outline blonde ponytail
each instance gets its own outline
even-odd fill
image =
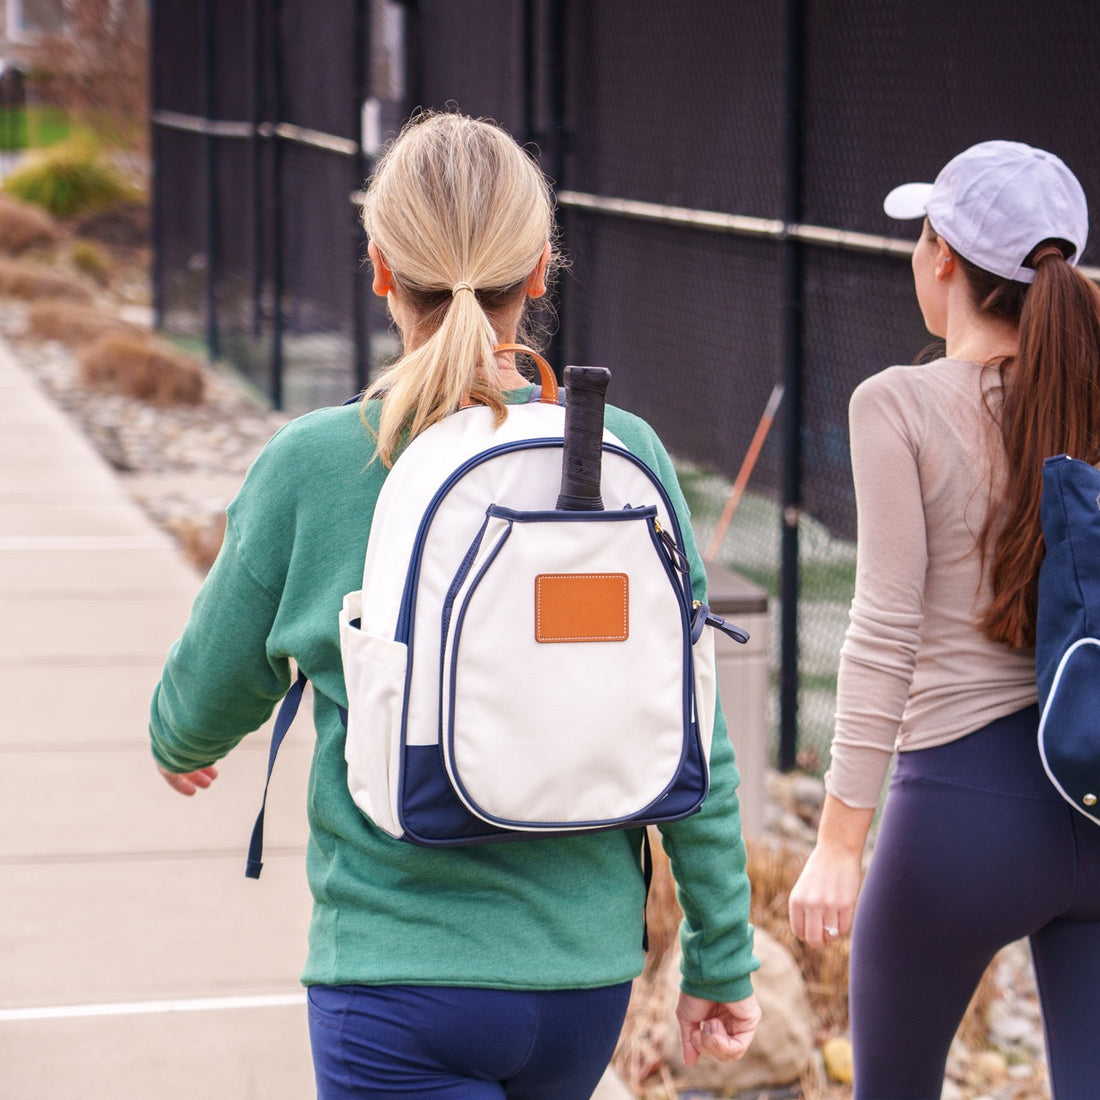
[[[409,316],[401,318],[416,340],[366,391],[364,401],[382,398],[376,453],[390,466],[400,445],[469,400],[487,405],[503,420],[505,406],[493,348],[500,338],[492,317],[507,306],[514,308],[554,231],[550,191],[537,165],[503,130],[486,122],[450,113],[423,115],[407,125],[380,162],[369,184],[364,205],[364,226],[392,275],[393,293]]]

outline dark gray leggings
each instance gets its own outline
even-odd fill
[[[939,1100],[949,1046],[983,971],[1000,948],[1025,936],[1030,938],[1043,1012],[1052,1089],[1055,1100],[1095,1100],[1100,1094],[1100,1019],[1096,1007],[1100,986],[1100,828],[1067,805],[1048,783],[1036,749],[1037,708],[1032,707],[995,722],[948,745],[899,754],[870,867],[856,911],[850,971],[850,1000],[855,1069],[854,1100]]]

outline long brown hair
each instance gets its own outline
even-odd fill
[[[979,624],[988,638],[1014,648],[1034,646],[1039,568],[1045,552],[1040,520],[1043,459],[1063,452],[1093,464],[1100,460],[1100,289],[1063,259],[1070,246],[1060,241],[1044,241],[1031,253],[1040,255],[1033,284],[1012,283],[983,271],[959,257],[976,306],[984,313],[1018,323],[1019,343],[1017,355],[999,363],[1004,400],[998,416],[1007,460],[1002,498],[990,510],[979,536],[979,546],[992,588],[992,599]]]

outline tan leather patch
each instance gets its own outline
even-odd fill
[[[535,626],[536,640],[541,643],[572,642],[626,641],[629,630],[628,605],[628,576],[621,573],[541,574],[535,577]]]

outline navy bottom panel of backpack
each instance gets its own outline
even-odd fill
[[[401,822],[408,840],[425,846],[451,846],[528,839],[537,836],[570,836],[596,831],[593,827],[570,830],[507,829],[493,825],[471,814],[451,786],[439,745],[411,746],[405,745],[402,774]],[[652,823],[677,820],[697,812],[702,804],[701,790],[705,781],[698,737],[692,737],[677,779],[669,791],[631,821],[603,828],[630,828]]]

